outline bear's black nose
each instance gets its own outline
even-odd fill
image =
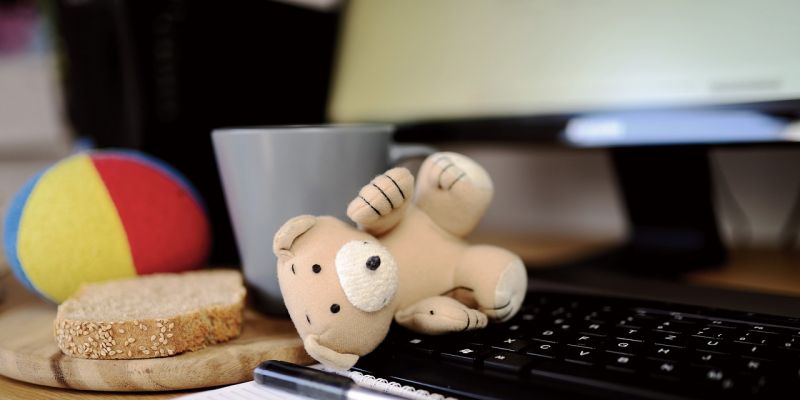
[[[366,267],[370,270],[374,271],[375,270],[380,266],[381,262],[380,257],[376,256],[372,256],[367,260],[366,265]]]

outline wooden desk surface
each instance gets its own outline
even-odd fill
[[[107,392],[96,392],[61,389],[35,385],[15,380],[0,376],[0,393],[3,399],[29,399],[56,400],[60,399],[69,400],[85,399],[90,400],[94,399],[101,400],[126,400],[137,399],[160,400],[171,399],[193,392],[191,391],[148,393],[129,393]]]
[[[792,296],[800,296],[800,251],[789,252],[772,249],[759,249],[730,249],[728,264],[720,268],[688,274],[685,279],[689,284],[742,290]],[[552,265],[577,260],[603,251],[617,245],[614,241],[591,240],[580,240],[564,238],[526,238],[518,236],[488,235],[477,235],[470,238],[476,242],[498,245],[509,249],[520,255],[529,265]]]
[[[731,263],[718,270],[693,273],[688,276],[690,282],[694,284],[721,287],[794,296],[800,296],[800,250],[791,253],[774,250],[752,249],[750,250],[735,250],[731,252]]]
[[[733,288],[779,294],[800,296],[800,252],[788,253],[771,250],[751,250],[732,250],[730,263],[722,268],[711,271],[690,274],[687,278],[691,284]],[[505,236],[474,237],[477,241],[505,246],[535,264],[551,264],[581,257],[608,247],[611,243],[602,241],[547,239],[534,239]],[[4,398],[13,399],[140,399],[170,399],[192,392],[146,393],[105,393],[78,391],[43,387],[16,381],[0,376],[0,391]],[[5,301],[12,301],[13,294]]]

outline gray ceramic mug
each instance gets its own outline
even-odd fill
[[[403,159],[429,155],[435,150],[427,146],[392,144],[393,126],[377,124],[355,124],[350,125],[288,126],[216,129],[212,135],[217,162],[250,296],[257,308],[270,314],[286,314],[278,284],[276,272],[276,258],[272,252],[273,234],[290,218],[301,214],[332,215],[347,221],[346,206],[372,178]]]

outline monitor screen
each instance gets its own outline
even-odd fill
[[[664,108],[784,102],[800,99],[800,2],[793,0],[701,0],[642,1],[638,0],[518,0],[496,1],[466,0],[410,0],[394,1],[352,0],[346,10],[328,115],[334,122],[379,121],[402,122],[456,120],[465,118],[568,115],[647,108]],[[605,117],[597,132],[613,136],[617,127]],[[708,116],[696,116],[706,122]]]

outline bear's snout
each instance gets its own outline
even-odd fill
[[[370,257],[369,258],[366,263],[366,266],[369,270],[374,271],[379,268],[380,264],[381,264],[381,260],[379,256],[374,255]]]

